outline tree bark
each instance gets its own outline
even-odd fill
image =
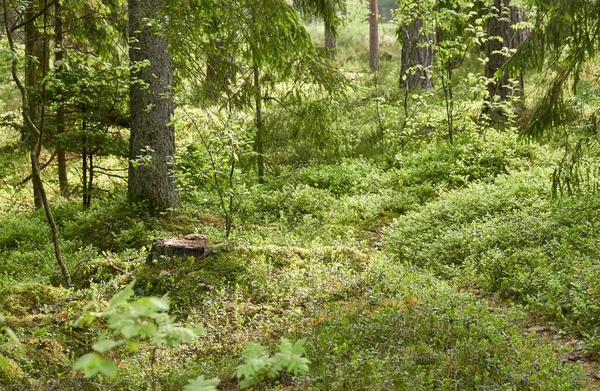
[[[42,34],[38,29],[33,19],[36,14],[35,0],[29,0],[24,15],[24,20],[32,20],[24,25],[25,53],[26,58],[25,65],[25,85],[28,95],[28,105],[24,108],[27,112],[33,123],[38,127],[41,119],[42,108],[41,85],[41,81],[43,77],[44,52],[44,39]],[[22,141],[30,147],[38,142],[34,132],[30,127],[30,124],[24,121],[24,131],[21,136]],[[43,207],[41,194],[38,182],[32,180],[33,188],[34,203],[36,210]],[[31,163],[32,174],[35,169],[33,161]]]
[[[407,25],[403,26],[402,37],[401,66],[399,85],[401,89],[429,88],[433,87],[433,81],[431,77],[431,71],[433,63],[433,50],[432,45],[433,37],[432,33],[426,34],[423,30],[424,24],[422,19],[418,18]]]
[[[174,127],[170,123],[174,110],[172,91],[172,60],[166,39],[160,32],[160,26],[150,25],[148,20],[157,20],[164,0],[128,0],[129,9],[130,61],[135,65],[141,65],[138,69],[132,72],[132,80],[130,88],[131,133],[130,138],[130,157],[128,187],[128,197],[131,202],[146,202],[151,209],[160,211],[179,206],[179,199],[173,174],[174,165],[172,160],[175,153]],[[146,60],[150,65],[143,65]]]
[[[262,118],[262,95],[260,83],[260,69],[255,64],[253,71],[254,75],[255,93],[255,118],[257,131],[255,136],[254,145],[255,152],[257,156],[257,165],[259,182],[263,183],[264,177],[264,128]]]
[[[332,58],[336,58],[337,52],[337,43],[336,38],[334,32],[334,28],[329,23],[325,22],[324,27],[324,31],[325,47],[329,52],[331,54]]]
[[[31,144],[30,155],[32,166],[33,183],[35,182],[39,191],[40,199],[44,209],[51,231],[53,244],[55,252],[55,257],[65,280],[66,285],[70,287],[72,283],[69,271],[62,258],[59,243],[58,228],[53,217],[44,189],[43,183],[41,179],[41,171],[39,159],[39,150],[41,143],[41,132],[33,121],[29,114],[30,101],[27,89],[21,80],[18,74],[18,56],[12,36],[12,32],[8,25],[8,11],[7,0],[3,0],[3,6],[5,26],[9,47],[14,55],[11,67],[11,73],[14,81],[21,93],[22,105],[22,116],[28,130],[32,133],[27,139],[34,140]]]
[[[378,19],[378,0],[370,0],[370,8],[369,21],[370,29],[369,42],[370,52],[369,63],[371,71],[376,71],[378,67],[379,63],[379,56],[378,52],[379,46]]]
[[[54,4],[55,18],[55,25],[54,29],[55,33],[55,64],[64,61],[64,38],[63,29],[62,6],[60,1],[56,1]],[[56,150],[57,154],[58,169],[59,187],[61,194],[64,196],[68,195],[69,191],[68,184],[67,163],[65,150],[59,145]],[[65,111],[63,105],[59,104],[56,115],[56,133],[59,135],[65,132]]]
[[[531,33],[531,29],[521,29],[523,28],[516,29],[513,27],[517,24],[527,21],[527,14],[524,7],[511,7],[511,39],[509,43],[511,49],[518,49],[525,41]],[[519,71],[518,78],[519,87],[518,94],[520,98],[524,98],[524,72],[521,68]]]
[[[488,39],[486,43],[486,54],[488,61],[485,66],[484,76],[490,80],[488,87],[489,103],[496,99],[502,101],[506,101],[509,97],[509,80],[506,72],[499,78],[495,77],[496,72],[503,66],[507,59],[505,52],[503,52],[503,47],[507,48],[511,39],[511,29],[510,22],[506,19],[510,17],[510,0],[494,0],[491,12],[492,16],[487,20],[487,31]]]

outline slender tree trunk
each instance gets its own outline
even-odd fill
[[[347,16],[347,0],[343,0],[343,5],[341,11],[341,16],[345,19]]]
[[[25,53],[26,58],[25,65],[25,87],[28,91],[29,103],[25,109],[35,125],[39,127],[42,109],[41,82],[43,75],[44,49],[43,50],[44,41],[43,37],[36,25],[34,20],[24,25]],[[26,131],[22,133],[21,139],[29,146],[38,143],[34,133],[29,127],[28,123],[24,121],[24,127]],[[40,190],[38,182],[32,180],[35,209],[39,209],[43,207]],[[30,20],[36,13],[35,0],[29,0],[24,15],[25,20]],[[34,169],[32,160],[32,173]]]
[[[129,0],[129,32],[131,45],[129,51],[132,64],[140,64],[144,61],[149,61],[149,65],[141,67],[132,73],[132,82],[130,88],[131,133],[130,138],[130,159],[128,183],[128,197],[131,202],[147,202],[149,207],[154,210],[164,210],[179,206],[179,198],[173,173],[174,167],[172,159],[175,153],[174,126],[170,123],[174,110],[172,91],[172,60],[165,37],[160,32],[160,26],[150,25],[149,20],[157,20],[165,0]]]
[[[325,47],[330,53],[332,57],[332,58],[336,58],[337,52],[337,43],[336,38],[334,33],[334,29],[329,23],[325,22],[324,27],[324,31]]]
[[[373,71],[377,70],[379,63],[379,55],[378,51],[379,47],[378,19],[378,0],[370,0],[370,12],[369,17],[370,33],[369,38],[370,55],[369,60],[370,69]]]
[[[55,64],[60,61],[64,61],[64,38],[63,29],[62,6],[60,1],[56,1],[54,4],[55,18],[55,59],[54,57]],[[64,149],[60,144],[57,148],[58,174],[60,191],[62,195],[68,195],[69,191],[68,186],[68,180],[66,154]],[[65,113],[63,105],[59,104],[56,115],[56,133],[59,135],[65,132]]]
[[[426,34],[423,30],[424,26],[422,19],[417,18],[408,25],[403,27],[402,39],[401,66],[399,85],[400,89],[429,88],[433,87],[433,81],[431,77],[431,71],[433,63],[433,50],[432,46],[433,40],[433,33]]]
[[[255,65],[253,70],[254,74],[255,94],[255,104],[256,126],[257,130],[254,142],[254,147],[257,158],[257,165],[259,181],[262,183],[264,179],[264,128],[262,118],[262,94],[260,86],[260,69]]]
[[[33,134],[27,139],[36,141],[31,143],[30,156],[32,163],[32,170],[33,180],[37,185],[40,197],[51,231],[55,253],[55,257],[65,280],[66,285],[70,287],[72,283],[69,271],[61,256],[58,232],[58,228],[53,217],[44,189],[43,183],[41,179],[41,171],[38,152],[41,141],[41,133],[33,121],[29,114],[29,109],[30,105],[28,91],[18,75],[18,56],[13,39],[11,30],[8,24],[8,11],[7,0],[3,0],[3,7],[6,32],[10,49],[14,55],[11,68],[12,77],[15,83],[21,92],[22,106],[22,113],[23,119],[26,125],[26,129],[30,130]]]

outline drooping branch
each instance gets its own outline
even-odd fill
[[[42,9],[23,22],[16,24],[11,27],[10,28],[10,32],[13,32],[26,25],[33,22],[39,17],[47,11],[49,7],[53,6],[58,0],[53,0],[45,5]]]

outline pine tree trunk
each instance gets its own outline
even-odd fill
[[[55,64],[60,61],[64,61],[64,41],[63,28],[62,7],[60,1],[56,1],[54,4],[55,12],[55,56]],[[68,185],[67,164],[65,151],[60,145],[57,148],[58,174],[60,191],[62,195],[68,195],[69,190]],[[65,114],[63,105],[59,104],[56,115],[56,133],[59,135],[65,132]]]
[[[370,12],[369,16],[370,32],[369,38],[370,54],[369,60],[370,69],[373,71],[377,70],[379,63],[379,56],[378,52],[379,46],[378,21],[378,0],[370,0]]]
[[[524,28],[515,29],[514,26],[527,21],[527,14],[524,7],[512,7],[511,10],[511,39],[508,46],[512,49],[518,49],[525,41],[531,33],[531,29],[522,29]],[[524,74],[523,69],[519,70],[518,78],[519,88],[518,95],[522,98],[524,98]]]
[[[337,44],[333,28],[329,23],[325,22],[324,29],[325,48],[329,51],[333,59],[334,58],[335,58],[337,54]]]
[[[403,27],[402,39],[401,66],[399,85],[400,89],[429,88],[433,87],[433,81],[431,77],[431,71],[433,63],[433,47],[432,49],[433,34],[426,34],[422,31],[424,26],[422,19],[417,18],[408,25]]]
[[[130,160],[137,161],[129,164],[128,195],[130,202],[146,202],[152,210],[165,210],[179,205],[179,199],[173,174],[174,165],[172,160],[175,153],[174,128],[170,123],[174,110],[172,91],[172,60],[165,37],[160,32],[160,26],[150,26],[148,20],[157,19],[164,0],[128,0],[129,9],[130,61],[135,65],[147,60],[150,64],[132,72],[132,81],[130,89],[131,134],[130,139]]]
[[[510,19],[510,0],[494,0],[491,12],[492,16],[488,19],[487,28],[488,41],[486,43],[486,54],[488,61],[485,66],[484,76],[491,80],[488,85],[488,92],[489,98],[488,102],[488,111],[495,111],[489,105],[493,100],[506,101],[509,97],[509,83],[508,74],[504,73],[500,78],[496,78],[495,73],[502,67],[508,58],[503,52],[503,47],[508,47],[511,37],[511,29],[510,22],[506,19]]]

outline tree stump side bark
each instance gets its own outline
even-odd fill
[[[145,263],[150,264],[155,260],[163,258],[174,259],[185,259],[192,256],[197,261],[202,260],[210,252],[210,248],[207,244],[207,239],[205,235],[192,234],[181,238],[175,238],[159,239],[154,241],[150,252]]]

